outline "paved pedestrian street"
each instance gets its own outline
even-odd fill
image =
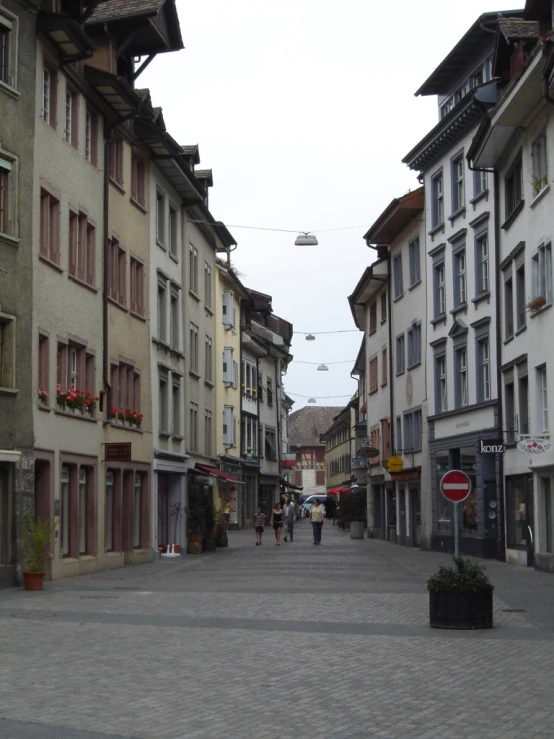
[[[487,563],[488,571],[495,584],[495,629],[476,633],[430,630],[425,580],[448,556],[417,551],[374,540],[355,540],[325,522],[321,547],[312,546],[309,522],[297,523],[294,542],[275,546],[267,529],[262,547],[255,547],[253,531],[230,532],[230,548],[196,557],[191,556],[46,584],[44,593],[0,590],[0,735],[3,739],[222,738],[290,739],[324,737],[443,738],[518,737],[550,739],[554,736],[552,673],[554,662],[554,576],[496,562]]]

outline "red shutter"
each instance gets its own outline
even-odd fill
[[[130,261],[130,311],[137,313],[137,262],[131,258]]]
[[[316,485],[319,486],[324,486],[325,484],[325,470],[316,470]]]
[[[295,470],[294,473],[294,485],[300,487],[302,486],[302,470]]]
[[[91,224],[86,224],[86,282],[93,287],[95,284],[95,229]]]
[[[86,276],[86,243],[87,233],[86,235],[87,223],[85,215],[80,214],[78,219],[77,244],[77,278],[84,281]]]

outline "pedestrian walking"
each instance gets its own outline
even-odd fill
[[[296,507],[294,501],[290,499],[287,499],[287,503],[284,510],[285,525],[286,527],[285,531],[284,540],[286,543],[290,538],[290,542],[293,542],[293,536],[294,526],[296,514]]]
[[[225,499],[223,507],[223,514],[226,524],[227,533],[228,533],[230,521],[231,519],[230,507],[230,503],[229,499]]]
[[[262,544],[262,536],[264,531],[265,521],[265,517],[260,506],[258,505],[256,514],[254,516],[254,524],[256,535],[256,541],[255,543],[257,547]]]
[[[321,534],[323,523],[323,519],[324,515],[322,506],[320,504],[318,499],[316,498],[310,510],[310,520],[312,524],[313,536],[314,540],[313,545],[321,545]]]
[[[278,501],[271,513],[270,525],[272,525],[275,535],[276,545],[280,545],[280,540],[284,518],[280,503]]]

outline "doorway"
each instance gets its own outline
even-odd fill
[[[162,473],[158,473],[158,546],[162,546],[165,551],[169,543],[169,475]]]
[[[525,478],[525,502],[523,510],[520,510],[520,520],[522,539],[525,539],[527,551],[527,566],[534,567],[534,555],[535,549],[534,544],[535,540],[534,531],[534,493],[533,476],[530,475]]]
[[[421,538],[421,500],[419,488],[410,488],[409,492],[410,498],[411,520],[411,529],[412,539],[411,544],[415,547],[419,547]]]

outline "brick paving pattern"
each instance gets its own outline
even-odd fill
[[[379,541],[351,540],[348,534],[325,524],[322,547],[313,547],[308,522],[297,524],[294,542],[276,547],[267,533],[262,547],[255,547],[253,532],[231,532],[228,550],[46,584],[43,594],[0,590],[0,738],[5,739],[228,739],[396,738],[446,739],[490,737],[552,739],[554,732],[550,673],[554,658],[554,576],[496,562],[486,563],[495,586],[495,629],[481,632],[454,632],[429,629],[425,579],[449,556],[402,548]]]

